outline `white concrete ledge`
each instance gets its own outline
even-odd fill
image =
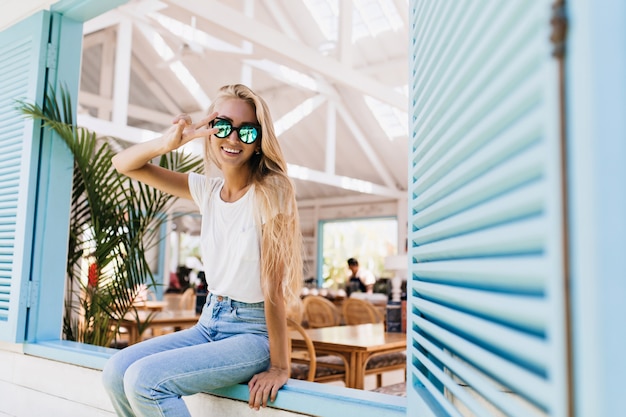
[[[309,415],[324,416],[361,417],[406,416],[406,398],[367,391],[347,388],[338,386],[290,379],[288,383],[280,390],[276,400],[271,406],[281,409]],[[248,385],[242,384],[213,391],[211,393],[216,395],[248,402]]]
[[[207,393],[184,398],[194,416],[213,416],[217,415],[240,416],[265,416],[278,417],[298,415],[357,417],[406,417],[406,398],[332,385],[295,380],[289,380],[288,384],[280,390],[276,402],[258,413],[248,408],[248,385],[242,384],[224,388]],[[58,402],[61,397],[65,403],[73,405],[86,400],[84,395],[72,400],[72,393],[79,388],[69,389],[59,394],[55,390],[54,386],[67,384],[64,378],[72,379],[76,387],[91,386],[96,397],[103,397],[94,404],[81,404],[81,410],[94,405],[99,411],[98,415],[113,415],[112,410],[103,411],[103,405],[108,403],[100,381],[100,371],[108,359],[117,350],[72,342],[58,340],[38,343],[27,343],[22,345],[0,346],[0,352],[9,357],[13,355],[27,369],[50,367],[50,371],[29,383],[21,382],[13,386],[16,381],[11,378],[2,382],[0,377],[0,387],[4,384],[7,389],[47,398],[54,398]],[[48,393],[40,386],[41,378],[49,381],[43,385],[52,387]],[[19,369],[13,369],[7,375],[25,375]],[[92,368],[88,373],[84,368]],[[33,375],[29,370],[26,375]]]

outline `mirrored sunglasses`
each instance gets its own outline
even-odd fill
[[[215,134],[215,136],[222,139],[226,138],[231,134],[234,129],[237,133],[239,138],[243,143],[252,144],[260,135],[260,127],[254,125],[246,124],[239,127],[234,127],[231,122],[225,119],[217,118],[210,122],[210,127],[219,129]]]

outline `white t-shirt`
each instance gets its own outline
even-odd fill
[[[235,300],[248,303],[264,302],[260,274],[260,234],[255,221],[255,199],[254,186],[251,186],[244,196],[232,203],[224,202],[219,195],[224,182],[223,178],[211,178],[195,173],[190,173],[188,182],[191,194],[202,214],[201,235],[201,251],[208,289],[212,294],[227,296]]]
[[[360,268],[359,268],[356,273],[356,277],[360,279],[362,283],[366,286],[375,284],[376,282],[376,278],[374,274],[370,271],[366,269]]]

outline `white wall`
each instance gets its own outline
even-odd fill
[[[7,0],[0,0],[0,9],[3,13],[0,13],[0,32],[15,23],[31,15],[40,10],[44,9],[48,10],[52,4],[57,2],[59,0],[27,0],[23,1]]]

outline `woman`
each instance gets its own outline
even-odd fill
[[[249,406],[257,410],[276,398],[277,392],[287,381],[290,368],[286,322],[286,308],[297,303],[302,277],[301,240],[293,185],[286,174],[286,163],[276,137],[268,108],[263,99],[243,85],[229,85],[221,88],[206,118],[194,124],[186,114],[176,118],[172,127],[160,138],[132,146],[112,158],[116,169],[132,178],[176,196],[194,200],[202,213],[201,247],[209,295],[198,323],[192,328],[147,340],[119,351],[107,363],[103,371],[103,382],[117,413],[122,416],[190,416],[181,397],[247,381],[250,393]],[[212,164],[221,170],[223,178],[173,172],[150,163],[152,159],[174,150],[196,138],[205,138],[205,172],[209,173]]]

